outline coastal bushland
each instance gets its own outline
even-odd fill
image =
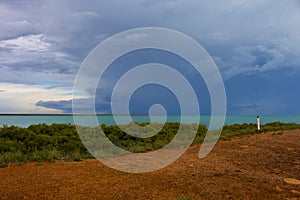
[[[0,167],[3,167],[12,162],[23,163],[29,161],[35,161],[40,162],[44,161],[69,160],[79,161],[85,159],[93,157],[83,144],[77,132],[75,125],[69,124],[36,124],[25,128],[14,126],[3,125],[0,129]],[[168,144],[177,134],[179,127],[187,133],[193,131],[197,131],[192,144],[197,144],[202,143],[208,131],[206,126],[202,124],[184,124],[180,126],[180,123],[174,122],[166,122],[158,132],[150,137],[144,138],[135,137],[130,134],[130,130],[134,128],[133,124],[122,125],[129,131],[129,135],[117,125],[108,125],[103,124],[98,127],[79,127],[85,134],[80,137],[90,137],[92,142],[97,137],[101,140],[97,134],[100,128],[110,141],[124,150],[136,153],[152,151],[163,147]],[[261,130],[257,131],[257,125],[252,123],[248,124],[242,124],[224,125],[220,138],[225,140],[236,136],[240,137],[251,134],[262,133],[268,131],[278,131],[296,129],[300,128],[300,124],[290,123],[272,122],[261,126]],[[136,123],[137,125],[146,127],[149,123]],[[158,127],[162,124],[158,124],[154,126]]]

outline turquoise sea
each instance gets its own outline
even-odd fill
[[[58,123],[67,123],[74,124],[74,120],[72,115],[0,115],[0,127],[3,127],[4,124],[9,126],[13,125],[23,127],[27,127],[32,124],[38,124],[43,123],[47,124]],[[268,115],[266,116],[260,116],[261,120],[261,124],[280,121],[281,122],[289,122],[300,123],[300,115],[290,116],[276,116]],[[229,125],[233,124],[252,123],[256,123],[256,116],[226,116],[225,124]],[[100,124],[112,125],[115,124],[114,117],[110,115],[98,115],[97,118]],[[140,116],[132,116],[133,120],[137,122],[149,122],[150,120],[149,116],[144,116],[138,115]],[[81,125],[89,126],[89,120],[91,116],[80,116],[82,124]],[[200,123],[203,124],[208,125],[210,121],[210,116],[200,116]],[[168,122],[180,122],[180,116],[168,116],[166,120]],[[119,115],[121,116],[115,116],[123,124],[129,123],[128,117]],[[162,122],[165,117],[161,116],[154,116],[152,121],[158,122]],[[190,116],[190,120],[184,121],[187,123],[193,123],[194,117]]]

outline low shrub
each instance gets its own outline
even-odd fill
[[[67,124],[54,124],[50,125],[42,124],[32,125],[27,128],[23,128],[15,126],[3,126],[0,130],[0,167],[7,166],[8,163],[13,162],[23,163],[29,161],[35,161],[40,162],[44,161],[65,160],[73,160],[78,161],[92,157],[83,144],[76,130],[75,125]],[[117,146],[127,151],[134,152],[144,152],[151,151],[162,148],[171,142],[181,129],[182,133],[172,147],[180,146],[189,136],[192,131],[197,131],[192,144],[202,143],[207,135],[207,141],[214,140],[219,137],[220,131],[214,130],[208,131],[205,125],[199,124],[182,125],[176,122],[169,122],[162,125],[157,123],[152,127],[147,127],[148,123],[135,123],[138,125],[145,127],[145,131],[153,131],[155,127],[160,127],[161,131],[147,138],[141,138],[130,135],[131,131],[136,131],[133,124],[124,125],[128,133],[124,132],[119,126],[115,125],[107,126],[103,124],[100,127],[76,127],[87,133],[82,136],[84,138],[85,144],[94,149],[94,153],[98,155],[115,156],[113,150],[108,153],[102,150],[109,147],[109,141],[98,134],[99,128],[101,128],[108,139]],[[300,124],[290,123],[273,122],[261,126],[261,131],[257,132],[257,124],[241,124],[225,125],[222,130],[220,138],[227,139],[236,136],[240,137],[251,134],[269,131],[276,131],[280,134],[282,130],[300,129]]]

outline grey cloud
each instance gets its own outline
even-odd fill
[[[93,101],[93,99],[87,98],[82,98],[80,99],[67,100],[53,101],[42,101],[42,100],[36,103],[36,106],[40,106],[42,107],[54,109],[62,111],[64,113],[71,113],[73,112],[72,107],[72,102],[76,101],[75,102],[76,104],[76,108],[75,106],[77,112],[83,114],[93,114],[91,113],[95,110],[90,111],[90,105]],[[98,112],[102,114],[109,114],[110,112],[110,103],[104,102],[100,99],[98,99],[95,104],[97,112]]]
[[[47,89],[51,89],[65,87],[70,87],[74,85],[70,83],[67,84],[62,84],[52,85],[45,88]],[[71,92],[69,95],[72,94]]]
[[[15,70],[11,68],[7,67],[1,67],[0,65],[0,82],[12,83],[21,84],[37,85],[43,82],[43,86],[49,87],[59,85],[73,85],[74,78],[73,74],[60,73],[54,72],[50,73],[49,71],[42,71],[42,69],[33,71],[33,70],[24,69],[23,67],[23,70]],[[51,86],[48,85],[51,84]]]
[[[59,101],[40,101],[36,103],[36,106],[40,106],[42,107],[55,109],[63,111],[63,113],[72,113],[72,101],[70,100],[63,100]]]
[[[0,38],[1,40],[6,39],[16,38],[22,36],[24,36],[37,33],[37,32],[32,24],[26,20],[19,20],[21,21],[4,22],[0,22],[0,26],[2,27],[2,31],[0,33]]]
[[[274,4],[270,1],[253,1],[245,3],[232,1],[222,2],[216,4],[212,1],[206,2],[196,3],[194,7],[189,9],[189,4],[182,3],[182,6],[176,6],[177,10],[189,10],[189,14],[184,17],[178,17],[177,24],[185,24],[179,30],[189,33],[201,43],[215,59],[226,78],[231,78],[237,75],[244,74],[245,72],[255,74],[264,72],[270,70],[276,70],[282,67],[291,67],[291,70],[297,70],[300,62],[299,56],[300,50],[294,46],[300,44],[300,39],[298,35],[297,25],[300,21],[299,5],[294,1],[284,1]],[[261,46],[260,52],[266,55],[268,54],[271,59],[262,66],[255,66],[255,61],[262,58],[257,54],[253,54],[253,51]],[[201,8],[197,8],[196,4],[201,4]],[[198,14],[192,11],[198,9]],[[253,59],[253,65],[251,65],[252,61],[248,59]],[[289,10],[288,14],[285,9]]]
[[[249,75],[253,74],[262,73],[274,70],[281,69],[284,67],[288,67],[290,68],[295,67],[289,63],[291,63],[291,57],[284,52],[280,49],[272,47],[268,47],[261,45],[256,46],[244,46],[238,47],[234,49],[232,57],[226,58],[220,61],[220,57],[214,59],[217,63],[223,67],[221,69],[225,78],[228,79],[240,74]],[[295,59],[297,58],[292,58]]]
[[[74,73],[74,67],[78,65],[77,61],[72,60],[72,58],[62,52],[57,51],[53,49],[51,44],[46,40],[46,36],[42,34],[37,35],[31,35],[23,36],[13,39],[4,40],[0,41],[1,54],[0,57],[1,59],[0,64],[4,66],[9,67],[17,71],[32,69],[36,72],[41,71],[54,71],[66,73],[70,72]]]
[[[92,11],[83,11],[79,12],[75,12],[71,15],[76,18],[78,19],[76,20],[79,20],[83,18],[98,18],[101,16],[97,13]]]
[[[50,1],[44,0],[26,7],[24,0],[19,3],[13,1],[4,3],[8,11],[4,12],[6,22],[12,26],[19,23],[20,33],[33,31],[40,34],[44,34],[48,43],[52,45],[51,53],[42,55],[42,60],[38,59],[32,54],[33,59],[29,60],[24,58],[7,66],[18,68],[29,66],[34,69],[53,70],[62,73],[74,73],[90,50],[102,40],[114,33],[134,27],[149,26],[161,26],[175,29],[190,35],[202,43],[214,57],[219,57],[220,67],[227,67],[225,74],[234,74],[229,71],[235,71],[240,65],[239,60],[248,59],[243,52],[235,52],[239,50],[246,52],[242,47],[263,45],[267,48],[281,46],[284,51],[279,50],[278,58],[271,59],[278,65],[279,60],[288,55],[292,55],[291,46],[295,51],[293,58],[288,58],[295,67],[300,61],[295,59],[300,49],[295,47],[295,43],[300,43],[297,39],[297,27],[300,17],[298,10],[299,6],[296,1],[282,1],[275,4],[271,0],[244,2],[229,1],[216,3],[212,1],[159,1],[150,3],[143,1],[121,1],[115,2],[91,1],[87,3],[80,1]],[[278,44],[278,38],[286,37],[284,44]],[[243,68],[238,72],[250,71]],[[264,69],[274,70],[265,65]],[[57,54],[64,54],[64,57],[58,57]],[[285,12],[283,8],[287,8],[289,12]],[[13,59],[14,54],[7,58]],[[8,27],[2,32],[9,31]],[[28,58],[30,54],[23,54]],[[262,70],[256,70],[258,74]],[[243,64],[249,61],[245,60]]]
[[[229,109],[231,109],[231,112],[235,113],[239,113],[245,115],[256,115],[260,113],[262,113],[265,115],[272,115],[277,114],[283,111],[288,107],[285,102],[280,101],[280,100],[275,101],[271,101],[266,99],[264,100],[250,100],[247,102],[239,103],[231,105]]]

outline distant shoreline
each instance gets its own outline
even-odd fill
[[[89,125],[93,126],[92,119],[96,118],[100,124],[112,125],[116,124],[116,120],[118,120],[118,123],[125,124],[129,123],[130,121],[143,122],[151,122],[149,121],[158,122],[178,122],[183,121],[188,124],[193,123],[199,123],[204,124],[208,127],[210,124],[211,118],[212,116],[208,115],[203,115],[199,116],[187,115],[182,116],[178,115],[154,115],[136,114],[128,115],[120,114],[116,115],[108,114],[74,114],[69,113],[55,114],[42,114],[24,113],[18,114],[14,113],[10,114],[6,113],[4,114],[0,114],[0,127],[4,127],[2,125],[14,126],[27,127],[33,124],[54,124],[52,123],[61,124],[72,124],[76,123],[80,125]],[[264,124],[272,122],[295,123],[300,124],[300,115],[280,115],[260,115],[261,119],[261,124]],[[257,123],[257,115],[238,115],[240,116],[226,115],[224,125],[240,124],[247,123]],[[217,120],[222,119],[222,116],[213,116]],[[77,120],[76,122],[73,120]]]
[[[79,116],[96,116],[94,115],[99,116],[113,116],[113,114],[76,114],[70,113],[54,114],[29,114],[23,113],[21,114],[0,114],[0,116],[74,116],[72,115]],[[130,115],[124,114],[116,114],[116,116],[149,116],[146,114],[134,114]],[[153,115],[156,116],[165,116],[163,115]],[[179,116],[177,115],[168,115],[171,116]]]
[[[83,114],[77,113],[79,114],[67,113],[62,113],[56,114],[52,113],[48,114],[38,113],[30,114],[32,113],[0,113],[0,116],[74,116],[72,115],[79,116],[119,116],[149,116],[149,114],[129,114],[131,115],[125,114],[99,114],[101,113],[95,114]],[[294,115],[289,114],[275,115],[267,114],[265,115],[259,115],[262,116],[284,116],[289,117],[300,116],[300,114],[292,114]],[[233,115],[224,115],[227,116],[239,116],[243,117],[254,116],[258,116],[254,114],[252,115],[237,115],[231,114]],[[166,115],[154,114],[150,116],[166,116]],[[176,115],[172,114],[173,115],[167,115],[168,116],[181,116],[180,114]],[[212,115],[205,114],[203,115],[199,115],[202,116],[210,116]],[[196,116],[194,115],[182,115],[185,116]],[[216,116],[218,116],[217,114]]]

